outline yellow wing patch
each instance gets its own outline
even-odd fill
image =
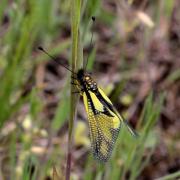
[[[113,121],[113,126],[114,128],[118,128],[120,125],[120,120],[123,120],[117,111],[116,114],[111,111],[111,114],[114,116]],[[107,95],[106,97],[106,95],[101,88],[98,88],[98,89],[100,93],[107,102],[108,102],[113,106],[112,102],[111,101],[108,97]]]
[[[114,121],[113,119],[114,124],[114,128],[118,128],[120,124],[120,121],[124,122],[124,119],[122,117],[114,107],[114,112],[116,113],[112,113],[115,115]],[[100,93],[106,101],[112,105],[113,106],[112,102],[111,101],[108,97],[107,95],[106,97],[106,95],[101,88],[98,88],[98,89]]]
[[[115,113],[111,112],[114,117],[113,120],[113,128],[119,128],[120,124],[121,123],[119,118]]]
[[[85,107],[87,113],[88,111],[88,100],[86,95],[84,91],[83,96],[83,100]]]
[[[111,104],[112,105],[113,105],[111,101],[108,97],[103,91],[101,88],[98,88],[98,90],[105,100]]]
[[[90,95],[94,105],[95,109],[102,112],[103,110],[103,105],[93,92],[89,92]]]

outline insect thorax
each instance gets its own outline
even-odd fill
[[[77,78],[81,87],[83,88],[81,89],[85,89],[93,91],[97,90],[97,83],[94,81],[89,73],[83,71],[85,70],[81,69],[80,69],[77,74]]]

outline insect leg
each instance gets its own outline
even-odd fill
[[[76,80],[77,78],[73,76],[71,76],[71,78]]]
[[[79,94],[81,92],[77,91],[73,91],[75,92],[72,92],[72,94]]]
[[[73,82],[70,83],[73,85],[77,85],[78,87],[78,84]]]

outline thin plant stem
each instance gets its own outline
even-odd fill
[[[71,57],[72,67],[72,71],[75,72],[77,71],[77,66],[79,58],[79,41],[79,32],[80,17],[81,7],[81,0],[71,0],[71,29],[72,47]],[[71,93],[70,116],[69,123],[68,142],[68,150],[67,154],[66,171],[66,180],[70,180],[71,168],[72,155],[73,143],[73,133],[74,121],[76,116],[76,112],[77,96],[74,96],[75,87],[72,84],[71,87]]]

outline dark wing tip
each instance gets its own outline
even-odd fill
[[[135,130],[131,129],[133,131],[132,135],[134,136],[132,137],[139,138],[139,135]]]
[[[96,17],[95,19],[95,16],[92,16],[92,21],[95,21]]]
[[[43,51],[44,49],[40,46],[39,45],[38,50],[39,50]]]
[[[126,126],[133,137],[138,138],[139,136],[139,135],[129,124],[125,119],[124,121],[123,121]]]
[[[101,153],[97,153],[99,154],[93,152],[93,156],[95,160],[96,160],[100,163],[104,163],[108,162],[108,161],[110,158],[111,154],[107,156],[103,156]]]

